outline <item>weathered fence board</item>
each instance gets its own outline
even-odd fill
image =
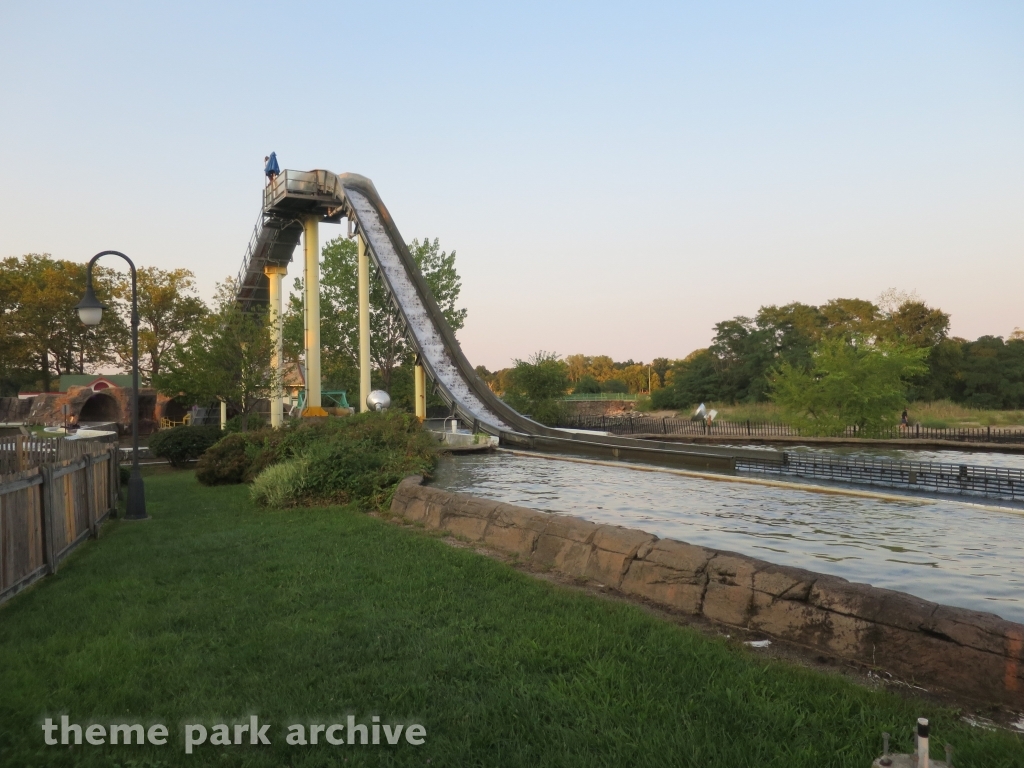
[[[47,464],[79,458],[97,451],[97,442],[90,440],[72,440],[59,437],[44,437],[35,435],[0,436],[0,475],[16,472]]]
[[[116,446],[83,443],[75,450],[80,456],[62,461],[46,463],[12,474],[0,475],[0,603],[42,576],[56,572],[61,559],[86,538],[99,535],[99,524],[116,509],[119,488]],[[49,455],[60,455],[58,450]]]

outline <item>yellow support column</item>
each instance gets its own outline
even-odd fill
[[[359,388],[359,412],[368,411],[367,399],[371,390],[370,333],[369,310],[369,265],[365,241],[360,231],[357,237],[358,253],[358,291],[360,383]]]
[[[306,396],[305,407],[302,413],[302,417],[322,417],[327,415],[322,406],[321,395],[320,346],[319,269],[318,217],[309,215],[304,221],[305,276],[304,281],[306,327],[305,332]]]
[[[264,272],[269,281],[269,306],[268,319],[270,323],[273,348],[271,363],[274,370],[275,381],[273,394],[271,398],[271,426],[276,429],[283,425],[283,388],[282,384],[283,366],[283,326],[282,285],[283,279],[287,272],[287,267],[282,265],[269,265],[264,268]]]
[[[417,357],[414,369],[415,403],[415,416],[422,422],[426,417],[426,381],[425,370],[422,365],[419,357]]]

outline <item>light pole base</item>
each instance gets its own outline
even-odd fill
[[[144,520],[149,519],[146,510],[144,486],[140,471],[137,465],[132,468],[128,484],[128,489],[125,520]]]

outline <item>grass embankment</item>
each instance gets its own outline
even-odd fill
[[[950,428],[1005,427],[1024,426],[1024,411],[1011,411],[973,409],[944,400],[926,403],[918,402],[909,404],[908,411],[912,425],[920,423],[922,427],[935,428]],[[720,419],[738,422],[785,422],[783,411],[773,403],[732,404],[710,403],[706,407],[718,410]],[[680,412],[680,416],[688,417],[690,412]]]
[[[191,472],[167,470],[147,477],[150,522],[107,524],[102,538],[79,549],[58,572],[0,610],[0,766],[308,766],[345,765],[666,766],[865,768],[877,754],[883,729],[907,750],[911,725],[919,714],[931,717],[936,757],[947,740],[957,747],[957,766],[995,768],[1024,765],[1024,745],[1013,734],[984,732],[958,722],[955,713],[860,688],[841,679],[756,658],[753,653],[660,620],[637,607],[559,588],[466,549],[454,548],[420,530],[400,527],[345,506],[262,510],[252,504],[247,486],[200,487]],[[384,722],[422,723],[428,731],[423,746],[287,746],[286,724],[345,722],[348,714],[367,724],[375,714]],[[42,718],[63,714],[79,723],[162,722],[171,730],[166,746],[43,746]],[[271,725],[272,746],[202,746],[185,756],[183,723],[247,722],[252,713]]]

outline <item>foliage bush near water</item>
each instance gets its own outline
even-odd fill
[[[197,465],[197,480],[207,485],[253,482],[253,499],[268,507],[355,501],[372,508],[384,508],[389,504],[392,490],[403,477],[416,473],[429,474],[434,465],[433,443],[413,415],[396,411],[368,413],[344,418],[329,418],[322,423],[293,425],[281,429],[228,435],[210,450]]]
[[[557,425],[564,416],[561,399],[569,389],[568,365],[555,354],[541,351],[533,355],[526,361],[517,359],[514,366],[507,374],[503,398],[512,408],[544,424]]]
[[[783,362],[771,379],[772,399],[783,408],[788,422],[800,428],[803,434],[822,436],[841,435],[850,424],[868,433],[893,427],[898,423],[900,411],[907,404],[906,395],[909,379],[928,370],[924,362],[927,351],[898,344],[882,343],[876,345],[856,344],[841,338],[823,340],[815,347],[809,369]]]
[[[178,426],[169,429],[161,430],[151,437],[148,444],[151,454],[156,457],[165,459],[175,467],[182,467],[197,459],[222,438],[223,434],[218,426]]]

